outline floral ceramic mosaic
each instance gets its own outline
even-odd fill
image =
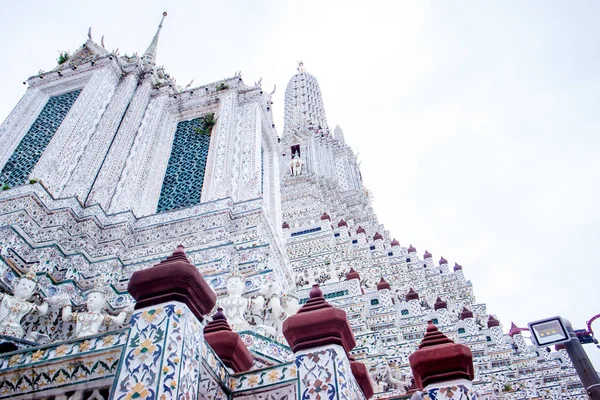
[[[92,382],[105,380],[115,376],[122,349],[126,342],[128,330],[121,330],[64,342],[60,342],[45,346],[41,346],[4,354],[0,358],[0,398],[9,398],[21,393],[40,392],[66,386],[78,384],[85,381],[88,386],[93,386]]]
[[[113,398],[117,400],[144,399],[178,398],[180,394],[185,393],[188,399],[195,400],[198,394],[202,345],[202,330],[199,322],[183,303],[171,302],[158,306],[147,307],[136,312],[131,321],[132,325],[126,347],[123,353],[118,377],[113,387]]]

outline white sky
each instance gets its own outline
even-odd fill
[[[583,328],[587,319],[600,312],[596,247],[600,241],[598,204],[600,199],[600,133],[600,47],[599,2],[506,1],[372,2],[328,1],[155,1],[51,2],[3,0],[0,36],[2,89],[0,100],[0,121],[4,119],[25,91],[22,81],[39,70],[53,69],[59,49],[73,51],[85,41],[89,25],[97,42],[104,33],[106,46],[124,53],[144,52],[166,7],[169,13],[160,38],[157,61],[184,86],[193,78],[194,86],[228,77],[240,69],[247,84],[262,78],[265,91],[277,85],[274,108],[279,134],[283,125],[283,92],[300,59],[319,80],[331,129],[339,122],[349,144],[359,153],[365,184],[374,192],[376,213],[402,245],[414,244],[421,256],[427,248],[437,261],[442,254],[453,265],[457,260],[474,284],[476,298],[500,319],[506,332],[512,320],[522,327],[529,321],[559,314],[571,320],[576,328]],[[600,369],[600,351],[590,344],[586,348]]]

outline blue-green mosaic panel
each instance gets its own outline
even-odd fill
[[[56,96],[50,98],[5,165],[0,174],[0,183],[12,186],[20,185],[26,183],[31,172],[45,150],[51,139],[63,121],[70,109],[81,92],[81,90],[80,90]]]
[[[210,141],[210,136],[195,131],[204,128],[204,121],[202,117],[192,120],[179,122],[175,133],[170,157],[165,175],[157,208],[157,212],[161,212],[191,206],[200,203],[202,189]]]

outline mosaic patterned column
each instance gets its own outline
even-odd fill
[[[203,335],[202,326],[196,317],[184,303],[173,301],[163,304],[146,307],[136,311],[131,320],[131,329],[127,343],[121,357],[118,374],[111,392],[111,399],[117,400],[134,399],[172,399],[183,398],[193,400],[197,399],[199,389],[202,358]]]
[[[342,346],[336,345],[328,345],[300,351],[295,353],[295,365],[297,370],[299,386],[299,392],[302,400],[320,400],[324,399],[333,400],[357,400],[366,399],[362,391],[352,373],[350,363]]]
[[[460,379],[456,380],[451,380],[428,385],[423,390],[423,399],[428,400],[476,400],[477,398],[471,381],[466,379]]]

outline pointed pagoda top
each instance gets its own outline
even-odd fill
[[[161,31],[164,19],[167,15],[166,11],[161,15],[163,15],[159,25],[155,34],[150,44],[146,50],[142,58],[145,64],[154,64],[157,53],[157,48],[159,36]]]

